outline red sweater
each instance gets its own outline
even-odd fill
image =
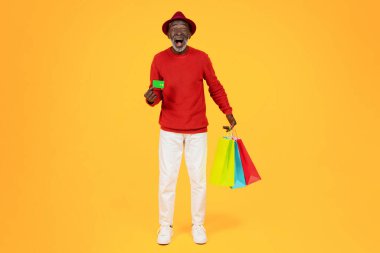
[[[146,103],[152,107],[162,101],[159,123],[163,130],[181,133],[196,133],[207,132],[208,121],[206,115],[206,108],[203,81],[204,78],[208,86],[208,90],[212,98],[224,114],[232,114],[232,109],[229,104],[226,93],[222,85],[217,78],[210,59],[206,53],[200,50],[187,46],[188,48],[184,54],[178,55],[173,52],[170,47],[156,54],[153,59],[151,66],[149,87],[152,87],[152,80],[164,80],[164,89],[154,88],[154,92],[157,96],[153,104],[149,104],[146,99]]]

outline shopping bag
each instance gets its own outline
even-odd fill
[[[261,179],[261,178],[254,164],[243,143],[242,139],[238,138],[236,142],[239,150],[240,158],[242,163],[245,179],[246,185],[253,183]]]
[[[231,188],[233,189],[245,187],[246,186],[244,173],[241,160],[237,143],[237,140],[234,140],[235,144],[234,146],[235,156],[235,171],[234,180],[234,184]]]
[[[234,175],[235,151],[234,149],[235,143],[233,139],[228,137],[223,137],[219,139],[212,169],[211,168],[210,182],[216,185],[229,186],[234,186]]]

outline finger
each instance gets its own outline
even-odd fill
[[[153,92],[154,87],[153,86],[149,88],[145,94],[149,94]]]
[[[152,96],[151,92],[150,94],[146,94],[145,97],[148,99]]]
[[[149,97],[153,95],[154,94],[156,94],[154,92],[150,91],[149,90],[146,94],[147,97]]]
[[[230,127],[228,126],[223,126],[224,129],[226,129],[226,132],[230,131]]]
[[[156,96],[157,95],[153,94],[151,96],[150,95],[148,99],[152,101],[155,100]]]

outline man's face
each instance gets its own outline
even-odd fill
[[[169,24],[168,37],[171,40],[174,50],[178,52],[182,52],[186,47],[188,40],[191,36],[191,33],[189,29],[189,25],[184,21],[180,20],[175,20]]]

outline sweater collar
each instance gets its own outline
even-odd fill
[[[168,53],[171,55],[169,56],[180,57],[185,57],[191,53],[189,52],[193,49],[188,45],[187,46],[188,48],[186,50],[183,54],[177,54],[173,52],[171,47],[168,48]]]

